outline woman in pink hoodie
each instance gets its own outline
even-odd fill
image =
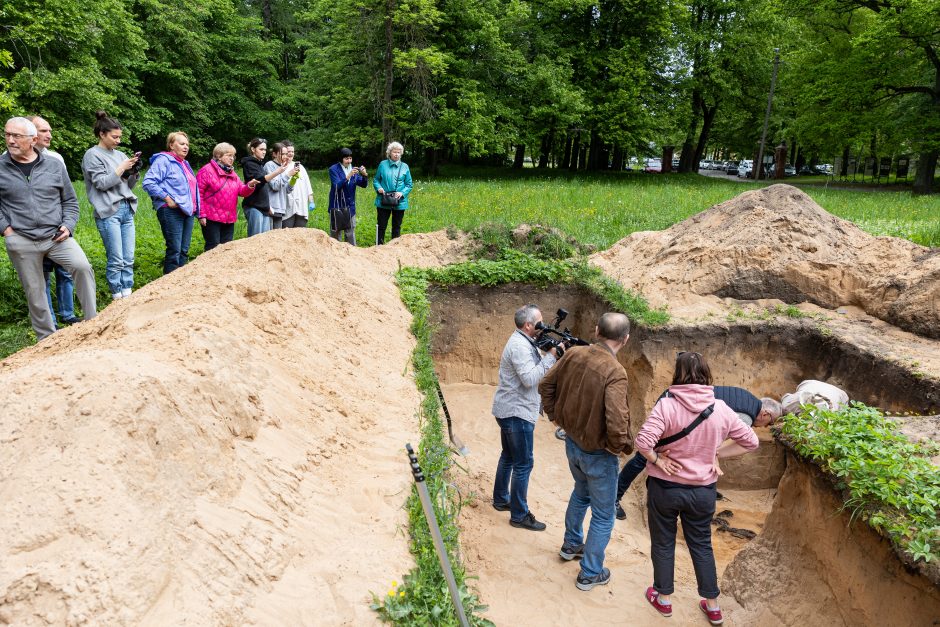
[[[711,624],[720,625],[723,620],[717,600],[719,592],[715,562],[711,542],[711,522],[715,511],[718,470],[715,459],[743,454],[758,447],[757,437],[724,402],[714,398],[711,373],[704,356],[694,352],[682,352],[677,355],[674,377],[667,395],[658,401],[635,439],[635,449],[647,459],[648,517],[651,540],[651,556],[654,572],[653,586],[646,590],[646,599],[664,616],[672,616],[671,596],[674,591],[674,565],[677,519],[681,519],[683,531],[693,564],[701,600],[699,605]],[[660,441],[675,435],[681,436],[666,444]],[[695,424],[700,415],[705,417]]]
[[[202,202],[199,219],[205,242],[205,252],[221,244],[232,241],[234,237],[234,227],[237,220],[238,197],[248,197],[259,182],[253,179],[244,185],[233,167],[236,151],[233,145],[226,143],[218,143],[213,150],[213,159],[200,169],[196,177]]]

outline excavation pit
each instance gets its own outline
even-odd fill
[[[490,508],[493,475],[499,453],[498,431],[490,411],[501,352],[513,329],[512,314],[522,303],[538,303],[547,322],[559,307],[571,312],[565,323],[575,336],[590,340],[598,317],[608,308],[593,295],[574,286],[537,287],[517,283],[499,288],[463,287],[431,288],[432,322],[437,326],[431,349],[455,431],[472,453],[457,462],[469,472],[456,474],[462,493],[475,495],[461,516],[462,544],[469,573],[477,576],[483,602],[491,606],[487,616],[498,624],[556,624],[602,620],[613,612],[650,612],[641,594],[652,578],[645,512],[645,480],[643,475],[623,498],[628,520],[616,522],[605,562],[615,575],[606,593],[588,600],[572,584],[578,568],[559,564],[556,554],[564,531],[564,512],[572,485],[563,448],[547,419],[538,421],[535,436],[535,467],[530,481],[529,504],[534,514],[549,525],[545,534],[523,533],[509,526],[505,514]],[[780,397],[806,379],[826,380],[846,390],[851,398],[895,413],[940,414],[940,390],[935,382],[828,333],[809,319],[784,318],[731,324],[677,324],[655,329],[635,326],[619,359],[629,373],[631,429],[635,434],[658,396],[670,384],[676,351],[695,350],[707,355],[717,384],[744,387],[759,396]],[[778,444],[767,429],[756,429],[762,444],[758,452],[725,461],[719,490],[725,498],[717,504],[721,516],[712,539],[720,578],[726,570],[760,582],[749,587],[726,575],[722,603],[734,615],[767,623],[793,624],[779,605],[769,578],[757,578],[758,561],[768,559],[773,550],[753,550],[748,561],[734,560],[744,548],[757,544],[767,524],[777,530],[774,542],[787,542],[794,557],[778,562],[792,566],[813,551],[812,535],[817,528],[828,534],[843,528],[842,538],[820,537],[820,543],[831,551],[858,552],[853,543],[883,560],[885,573],[860,569],[853,576],[877,606],[885,591],[931,612],[940,607],[938,587],[923,576],[907,574],[888,543],[861,523],[848,526],[848,513],[838,513],[841,500],[830,484],[808,481],[815,469]],[[681,624],[698,622],[693,571],[680,534],[676,556],[677,576],[676,612]],[[774,572],[792,591],[840,576],[834,564],[817,556],[807,560],[813,567],[793,568],[793,577],[777,568]],[[831,587],[845,595],[831,600],[839,609],[819,613],[833,624],[872,624],[871,608],[851,597],[853,589]],[[814,504],[813,513],[832,526],[811,526],[799,537],[785,523],[802,498]],[[800,497],[777,490],[782,485],[801,486]],[[815,610],[804,602],[800,615],[804,625]],[[908,624],[918,624],[928,613],[903,615]],[[544,620],[533,622],[532,607],[543,607]],[[821,609],[825,605],[817,596],[812,599]]]

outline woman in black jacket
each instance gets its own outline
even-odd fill
[[[294,165],[290,162],[268,173],[264,172],[264,158],[267,151],[266,140],[262,138],[253,138],[248,145],[249,155],[240,160],[243,167],[244,180],[248,182],[252,179],[259,181],[253,193],[244,199],[242,204],[248,226],[248,237],[271,230],[273,225],[273,214],[271,208],[267,183]]]

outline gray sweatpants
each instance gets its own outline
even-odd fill
[[[43,271],[43,259],[47,257],[64,268],[73,278],[77,295],[81,304],[85,321],[96,316],[96,292],[94,272],[83,251],[71,236],[63,242],[54,242],[50,239],[42,240],[32,240],[15,232],[4,238],[7,253],[17,273],[26,296],[31,323],[39,341],[55,332],[55,325],[47,300],[45,279]]]

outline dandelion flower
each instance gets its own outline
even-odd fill
[[[399,596],[402,597],[406,596],[405,595],[405,590],[404,592],[403,590],[399,592]]]

